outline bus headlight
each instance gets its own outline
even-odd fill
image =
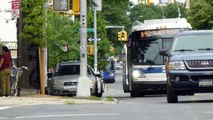
[[[167,67],[168,70],[182,70],[186,69],[186,68],[183,61],[172,61],[171,63],[170,61]]]
[[[134,70],[132,74],[133,76],[133,78],[139,78],[143,77],[143,73],[140,72],[142,71]]]

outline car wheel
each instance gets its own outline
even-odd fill
[[[178,102],[178,98],[177,94],[173,91],[172,91],[171,87],[167,86],[167,102],[170,103],[177,103]]]
[[[102,82],[100,82],[101,86],[100,84],[100,92],[98,92],[98,84],[96,84],[96,96],[98,97],[102,97],[104,90],[104,83]]]
[[[58,90],[54,90],[54,91],[53,95],[56,96],[60,95],[60,91]]]

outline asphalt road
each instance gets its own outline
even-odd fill
[[[213,94],[197,94],[194,96],[183,96],[179,97],[179,103],[173,104],[169,104],[167,103],[165,95],[160,95],[141,97],[131,98],[128,93],[123,93],[122,89],[121,78],[121,71],[117,71],[116,82],[111,84],[106,84],[107,88],[106,92],[104,93],[103,97],[111,96],[117,99],[117,104],[88,104],[72,105],[68,104],[64,105],[62,104],[58,105],[54,104],[42,105],[27,105],[5,106],[0,106],[0,119],[10,120],[14,120],[18,119],[23,120],[61,120],[77,120],[75,119],[82,120],[213,120]]]

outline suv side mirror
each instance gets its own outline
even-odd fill
[[[170,56],[170,54],[168,50],[167,49],[163,49],[159,51],[159,54],[163,56]]]
[[[103,76],[99,73],[95,74],[96,77],[101,77]]]

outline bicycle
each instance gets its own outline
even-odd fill
[[[10,96],[12,96],[16,97],[18,93],[18,88],[17,87],[19,79],[21,76],[24,70],[29,70],[28,67],[24,66],[20,67],[16,67],[15,64],[13,67],[12,65],[11,76],[13,78],[15,78],[15,80],[11,87]]]

